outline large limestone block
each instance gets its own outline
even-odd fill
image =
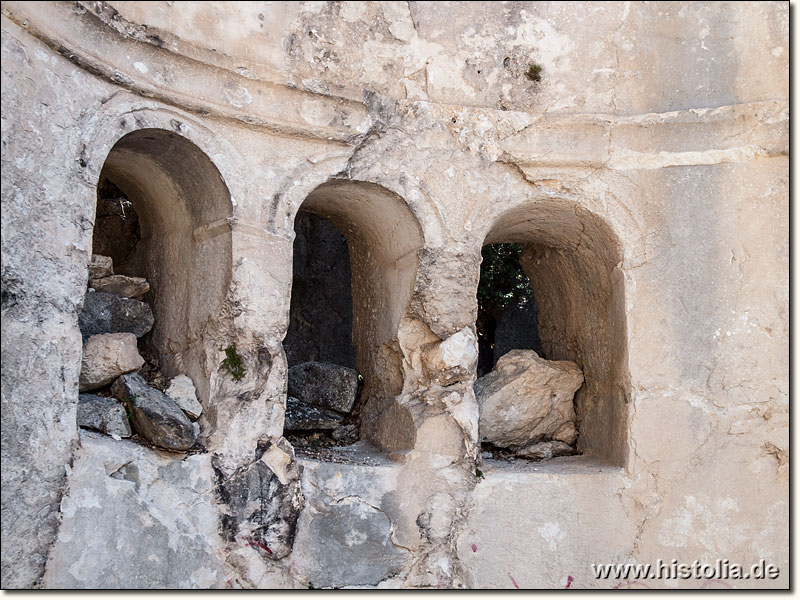
[[[89,337],[96,334],[129,332],[139,337],[150,331],[154,323],[154,318],[150,307],[145,303],[131,299],[123,299],[114,294],[102,292],[90,292],[85,295],[83,309],[79,316],[78,322],[84,341]]]
[[[474,386],[476,398],[480,407],[479,427],[481,439],[500,447],[519,450],[541,441],[552,440],[572,444],[577,436],[573,396],[583,383],[583,373],[576,364],[569,361],[549,361],[541,358],[532,350],[513,350],[500,359],[492,372],[479,379]]]
[[[80,445],[69,473],[67,491],[61,502],[61,524],[57,539],[50,552],[43,584],[45,588],[84,589],[156,589],[219,588],[228,587],[235,576],[222,560],[224,543],[219,534],[219,516],[214,495],[214,476],[210,454],[197,454],[179,460],[126,440],[117,441],[96,432],[82,431]]]
[[[149,386],[139,374],[132,373],[120,377],[113,385],[112,392],[116,397],[128,401],[132,410],[134,429],[154,445],[170,450],[187,450],[197,443],[197,432],[193,424],[174,401],[161,392]]]
[[[353,369],[329,363],[319,362],[307,362],[290,368],[288,378],[288,394],[300,400],[313,406],[345,413],[349,412],[352,408],[356,398],[358,386],[358,373]]]
[[[113,398],[108,398],[90,394],[80,394],[77,407],[77,422],[79,427],[96,430],[109,435],[126,438],[132,435],[125,408],[120,402]]]
[[[123,275],[110,275],[105,277],[95,279],[91,279],[91,286],[97,292],[114,294],[122,298],[136,298],[148,292],[150,288],[149,284],[144,278],[138,277],[130,277]]]
[[[399,469],[394,466],[371,466],[324,463],[302,458],[302,487],[306,501],[306,508],[301,514],[297,524],[297,534],[292,555],[293,572],[298,579],[316,587],[373,586],[401,571],[405,563],[410,557],[409,546],[413,543],[400,533],[403,512],[407,513],[412,529],[418,531],[415,521],[419,510],[412,509],[405,503],[410,498],[409,481],[399,482]],[[398,486],[402,486],[402,493],[396,492]]]
[[[84,345],[79,383],[80,392],[98,389],[108,384],[121,375],[137,370],[144,364],[144,360],[138,353],[136,336],[131,333],[112,333],[108,334],[96,335],[89,338]]]

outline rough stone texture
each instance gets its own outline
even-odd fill
[[[285,439],[281,438],[265,450],[261,458],[244,471],[219,483],[217,492],[221,500],[227,505],[227,510],[221,515],[221,522],[229,542],[246,542],[258,549],[264,558],[276,560],[286,557],[292,550],[298,517],[305,503],[300,484],[300,477],[292,448]],[[286,459],[275,461],[274,446],[281,450],[277,454]]]
[[[224,478],[247,470],[261,439],[276,439],[283,429],[288,366],[281,345],[289,323],[294,219],[300,208],[332,220],[350,248],[356,368],[364,375],[362,436],[403,459],[403,463],[306,465],[308,492],[363,499],[385,512],[408,556],[397,574],[376,584],[381,587],[490,587],[539,585],[551,587],[754,587],[755,581],[610,581],[591,578],[590,562],[729,559],[746,565],[764,559],[781,567],[781,576],[762,585],[788,587],[789,307],[788,285],[789,9],[786,3],[317,3],[128,3],[6,3],[2,6],[2,448],[2,583],[5,589],[37,585],[60,520],[59,505],[78,434],[75,417],[82,345],[78,325],[94,241],[103,238],[105,210],[135,208],[142,236],[115,270],[150,281],[155,326],[145,339],[168,378],[185,372],[197,385],[204,441]],[[481,246],[516,241],[526,246],[521,263],[535,291],[543,358],[580,363],[586,381],[575,397],[581,455],[531,465],[483,466],[486,480],[474,478],[479,439],[473,376],[453,381],[426,363],[424,351],[474,324]],[[305,587],[327,564],[303,510],[292,555],[276,563],[251,546],[226,542],[223,552],[233,587]],[[450,537],[440,544],[422,534],[418,514],[445,503],[426,499],[443,491],[454,498]],[[138,517],[124,519],[127,539],[174,557],[169,538],[148,538]],[[233,341],[243,358],[246,376],[236,382],[219,366]],[[116,576],[131,582],[149,566],[140,552],[116,564]],[[179,557],[154,586],[190,585]],[[91,566],[113,554],[113,547],[89,546],[84,558]],[[107,179],[123,193],[98,206],[98,187]],[[71,539],[90,540],[96,519],[92,514]],[[541,82],[524,76],[531,62],[542,65]],[[198,477],[191,492],[214,487]]]
[[[138,353],[136,336],[131,333],[113,333],[109,334],[92,335],[84,344],[79,383],[79,391],[86,391],[94,390],[109,384],[121,375],[137,370],[144,364],[144,360]]]
[[[224,546],[217,530],[217,513],[210,489],[214,478],[209,455],[194,455],[180,461],[165,453],[158,453],[127,441],[118,441],[90,432],[81,432],[81,448],[76,454],[70,474],[70,489],[61,502],[62,523],[56,543],[49,557],[44,583],[45,587],[72,589],[225,588],[231,575],[217,551]]]
[[[138,277],[130,277],[123,275],[111,275],[100,278],[90,278],[90,285],[96,292],[109,293],[114,294],[123,298],[136,298],[148,292],[150,288],[148,283],[144,278]]]
[[[304,403],[324,409],[328,409],[343,413],[347,413],[351,410],[356,399],[358,388],[358,372],[353,369],[329,363],[307,362],[290,368],[288,374],[288,393]]]
[[[577,365],[568,361],[547,361],[541,358],[532,350],[513,350],[500,359],[493,371],[475,382],[475,395],[480,407],[480,417],[479,424],[481,439],[503,448],[519,450],[538,442],[550,440],[573,444],[577,436],[573,396],[583,383],[583,374]]]
[[[171,380],[169,387],[165,391],[166,395],[175,401],[179,408],[192,419],[197,419],[202,413],[202,407],[196,396],[196,391],[192,381],[187,375],[179,375]]]
[[[448,587],[452,579],[454,566],[450,558],[429,560],[436,548],[450,545],[454,528],[455,506],[463,493],[464,473],[456,469],[430,471],[415,462],[418,456],[402,467],[368,454],[373,466],[324,463],[303,459],[302,483],[308,509],[301,514],[292,558],[295,577],[316,587],[371,586],[406,580],[412,585],[430,585],[413,572],[421,570],[433,578],[433,586]],[[434,491],[445,482],[453,498]]]
[[[79,325],[84,341],[94,335],[110,333],[133,333],[136,337],[140,337],[152,329],[154,322],[154,317],[149,305],[137,300],[121,298],[115,294],[99,292],[90,292],[85,295],[83,309],[79,316]]]
[[[131,437],[132,433],[125,408],[120,402],[113,398],[109,398],[88,394],[80,394],[77,406],[77,423],[79,427],[96,430],[111,436],[118,436],[124,438]]]
[[[120,376],[111,388],[111,392],[118,398],[126,401],[130,405],[132,413],[132,423],[134,430],[154,445],[170,450],[187,450],[197,443],[197,433],[191,421],[187,418],[174,401],[161,392],[148,386],[144,379],[136,373]]]
[[[305,403],[291,396],[287,397],[286,411],[284,419],[284,430],[292,430],[337,429],[341,424],[343,416],[335,412],[316,408]]]
[[[113,261],[110,257],[97,254],[92,254],[89,265],[89,277],[90,281],[94,279],[101,279],[113,275]]]
[[[460,381],[465,381],[473,376],[477,365],[478,356],[477,349],[477,338],[472,328],[466,327],[455,334],[440,342],[436,342],[423,350],[424,361],[430,374],[430,381],[438,385],[448,386]]]

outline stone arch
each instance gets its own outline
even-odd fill
[[[367,415],[377,415],[393,398],[401,393],[403,385],[400,354],[397,345],[398,328],[413,294],[419,260],[418,251],[424,246],[423,231],[415,215],[402,197],[378,184],[361,181],[334,179],[320,185],[310,192],[297,210],[310,212],[330,220],[347,240],[352,275],[353,321],[352,339],[356,349],[356,367],[364,378],[363,394],[367,397],[361,431],[361,436],[379,445],[377,419]]]
[[[617,237],[603,218],[575,203],[557,199],[543,199],[512,208],[495,219],[484,240],[484,244],[514,242],[524,244],[520,264],[530,280],[539,313],[539,332],[543,357],[550,360],[572,360],[584,370],[585,383],[576,394],[575,401],[579,427],[578,448],[585,456],[619,465],[624,464],[627,431],[626,420],[629,380],[625,300],[625,278],[620,266],[624,252]]]
[[[205,344],[212,333],[220,328],[219,320],[226,312],[226,299],[231,283],[232,251],[231,229],[232,205],[230,193],[217,167],[197,145],[175,131],[177,125],[171,130],[160,128],[138,128],[118,138],[105,157],[96,184],[107,180],[119,188],[132,203],[141,224],[141,238],[132,261],[139,273],[150,281],[151,290],[146,297],[154,311],[155,323],[147,345],[160,356],[162,372],[169,377],[183,372],[193,378],[202,402],[206,403],[210,393]]]

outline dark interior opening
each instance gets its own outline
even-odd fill
[[[284,344],[289,367],[310,361],[328,362],[351,368],[356,367],[356,349],[352,341],[353,311],[350,259],[346,238],[329,219],[301,210],[296,217],[294,226],[295,236],[293,255],[293,277],[290,310],[290,321]]]
[[[482,260],[478,293],[478,314],[476,324],[479,347],[477,375],[481,377],[492,370],[500,357],[513,349],[532,349],[542,356],[542,350],[538,332],[538,310],[530,281],[518,261],[523,249],[522,243],[498,243],[485,245],[482,249]]]
[[[352,276],[347,240],[330,219],[301,209],[294,220],[295,238],[293,252],[293,279],[290,306],[290,320],[284,344],[289,370],[289,390],[284,430],[284,435],[295,448],[324,458],[326,448],[352,444],[360,439],[363,379],[356,369],[357,351],[353,341],[353,303],[351,286]],[[351,377],[356,374],[355,400],[350,411],[332,409],[325,400],[314,396],[325,394],[324,386],[343,396],[352,394]],[[315,385],[312,378],[322,378],[321,385]]]

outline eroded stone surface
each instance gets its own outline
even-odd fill
[[[56,543],[50,553],[44,583],[47,588],[84,589],[199,589],[228,587],[229,570],[217,554],[224,544],[217,531],[217,514],[212,493],[213,475],[209,455],[194,455],[181,460],[127,441],[119,441],[91,432],[81,432],[81,448],[76,454],[69,477],[70,487],[61,504],[62,523]]]
[[[475,383],[475,395],[480,407],[480,419],[479,424],[481,439],[497,446],[515,450],[524,448],[537,442],[553,440],[572,444],[577,436],[573,395],[583,383],[583,374],[577,365],[568,361],[549,361],[542,359],[532,350],[513,350],[499,360],[494,370]]]
[[[77,407],[77,422],[79,427],[96,430],[111,436],[115,435],[124,438],[130,437],[132,434],[125,408],[117,399],[88,394],[80,394]]]
[[[308,362],[291,367],[288,374],[288,393],[305,403],[314,406],[343,413],[349,412],[352,408],[356,398],[358,387],[358,374],[355,370],[330,363]]]
[[[375,482],[373,494],[361,494],[354,489],[349,493],[336,493],[325,478],[334,474],[303,474],[304,487],[308,509],[304,511],[298,524],[298,535],[293,556],[300,576],[314,587],[372,586],[398,573],[408,557],[407,551],[393,543],[393,530],[391,518],[380,506],[379,498],[387,490],[385,482]],[[383,480],[382,473],[376,473]]]
[[[245,470],[219,483],[217,489],[218,496],[228,506],[221,516],[222,526],[230,542],[246,542],[256,549],[265,559],[276,560],[286,557],[292,550],[298,516],[306,503],[300,485],[300,477],[292,448],[285,439],[281,438],[268,447],[264,454],[268,459],[256,461]],[[278,451],[277,455],[287,457],[289,461],[277,459],[270,450],[274,445]]]
[[[174,401],[161,392],[148,386],[144,379],[136,373],[124,375],[117,379],[111,389],[112,393],[118,398],[127,401],[132,410],[132,425],[135,431],[157,446],[170,450],[186,450],[194,446],[197,441],[197,432],[193,424],[184,414]]]
[[[131,333],[110,333],[90,336],[84,344],[79,385],[80,391],[88,391],[100,388],[110,383],[123,374],[137,370],[144,364],[144,360],[138,353],[136,336]]]
[[[154,320],[150,307],[145,303],[132,299],[123,299],[114,294],[99,292],[90,292],[85,295],[83,309],[78,318],[79,326],[84,339],[97,334],[130,332],[139,337],[150,331],[153,326]]]

